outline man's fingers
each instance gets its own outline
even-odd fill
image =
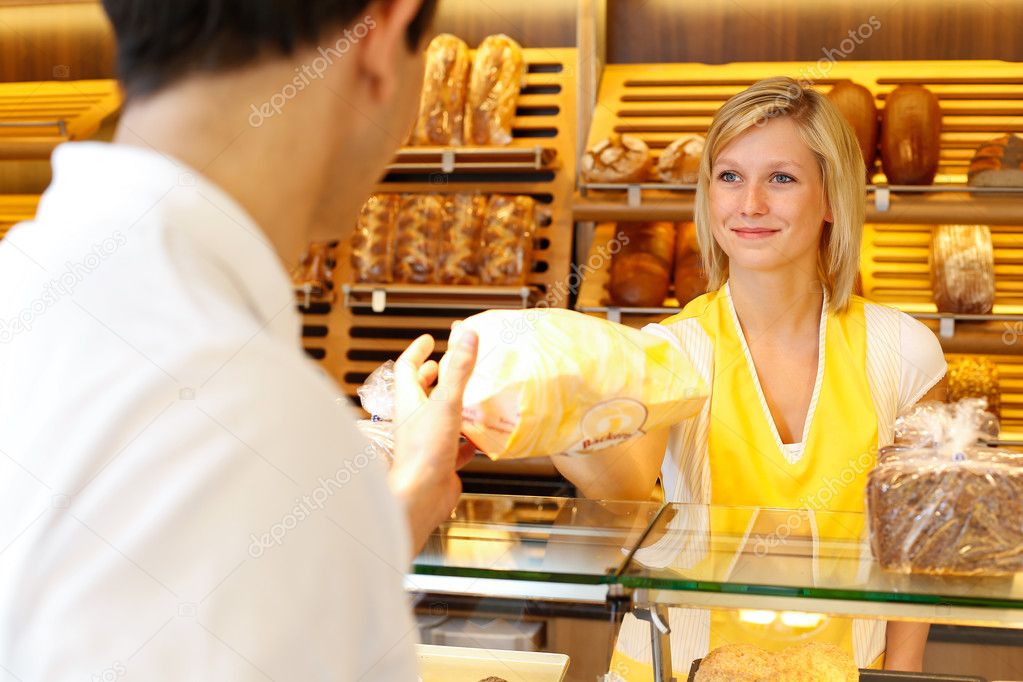
[[[456,332],[452,333],[449,339],[447,351],[441,361],[437,391],[442,399],[455,402],[460,406],[466,385],[470,377],[476,361],[478,346],[478,338],[476,333],[463,327]]]
[[[424,390],[420,383],[420,371],[433,351],[435,343],[432,337],[428,335],[422,335],[412,342],[395,363],[395,377],[396,411],[399,419],[409,414],[420,405],[424,397]]]
[[[438,376],[439,371],[439,367],[437,362],[433,360],[429,360],[419,368],[418,374],[419,378],[420,386],[425,390],[434,383]]]

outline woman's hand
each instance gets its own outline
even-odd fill
[[[396,406],[395,423],[395,455],[389,478],[393,492],[404,503],[411,532],[413,556],[420,551],[432,531],[449,516],[461,493],[461,483],[456,471],[472,457],[474,449],[459,446],[463,393],[476,361],[478,340],[474,332],[455,329],[451,334],[447,351],[439,364],[429,359],[435,347],[434,339],[428,335],[418,337],[395,363]]]

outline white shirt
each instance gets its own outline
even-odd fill
[[[59,682],[65,680],[415,680],[414,628],[402,584],[409,553],[407,524],[388,488],[383,463],[368,457],[346,399],[303,352],[290,281],[261,230],[236,202],[193,170],[146,150],[95,143],[62,145],[54,154],[54,182],[43,196],[35,222],[16,227],[0,245],[0,580],[0,680]]]

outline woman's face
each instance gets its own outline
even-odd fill
[[[833,220],[826,204],[821,172],[814,154],[801,138],[796,124],[789,117],[780,117],[745,132],[721,150],[712,167],[709,188],[709,202],[714,237],[729,259],[729,271],[734,274],[737,269],[764,271],[798,268],[814,279],[817,275],[817,257],[824,222]]]

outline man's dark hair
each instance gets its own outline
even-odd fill
[[[116,33],[118,72],[129,97],[139,97],[155,93],[190,72],[217,72],[242,66],[267,54],[291,55],[299,46],[317,43],[327,31],[351,24],[362,17],[371,0],[159,0],[102,0]],[[436,11],[437,0],[425,0],[407,30],[406,41],[410,50],[418,50]]]

